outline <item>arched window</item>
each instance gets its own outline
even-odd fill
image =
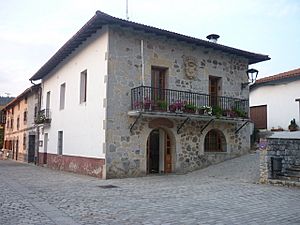
[[[205,138],[204,149],[205,152],[226,152],[226,140],[222,132],[218,130],[214,129],[208,132]]]

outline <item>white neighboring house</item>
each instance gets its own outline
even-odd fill
[[[289,71],[257,80],[255,84],[250,87],[250,108],[251,118],[254,122],[257,128],[260,129],[274,130],[282,128],[282,129],[287,130],[291,120],[294,119],[299,126],[300,122],[299,114],[300,108],[300,68],[293,70]]]

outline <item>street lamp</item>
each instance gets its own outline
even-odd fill
[[[251,68],[252,69],[248,69],[246,72],[248,77],[248,82],[244,83],[241,84],[241,88],[243,89],[244,88],[250,84],[254,84],[256,80],[258,74],[258,70]]]

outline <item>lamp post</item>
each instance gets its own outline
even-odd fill
[[[251,68],[252,69],[248,69],[246,72],[248,77],[248,82],[244,83],[241,84],[241,88],[243,89],[244,88],[250,84],[254,84],[257,78],[258,72],[258,70]]]

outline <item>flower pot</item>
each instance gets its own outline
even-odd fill
[[[169,111],[175,113],[177,109],[176,105],[172,104],[173,105],[169,105]]]
[[[198,112],[200,115],[204,115],[205,111],[204,109],[199,109]]]
[[[144,105],[144,110],[149,111],[150,107],[151,107],[151,103],[144,103],[143,107]]]

